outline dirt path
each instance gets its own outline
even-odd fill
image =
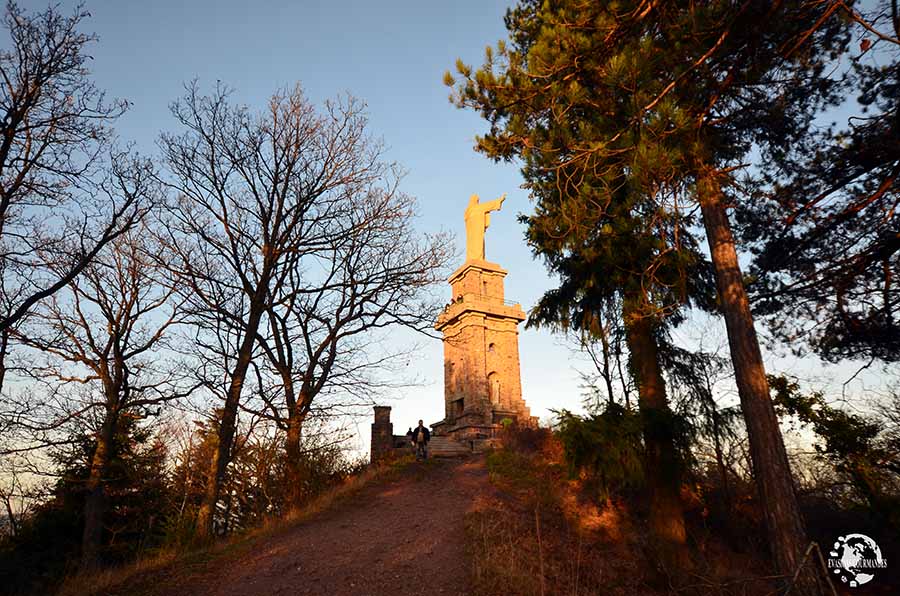
[[[412,465],[395,480],[376,482],[337,507],[289,530],[257,542],[251,552],[214,561],[165,587],[164,593],[233,596],[278,595],[365,596],[434,594],[457,595],[469,594],[469,564],[465,551],[464,516],[489,489],[483,460],[466,460]]]

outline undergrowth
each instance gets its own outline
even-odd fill
[[[570,473],[562,443],[548,430],[509,430],[503,447],[487,455],[487,466],[497,496],[467,516],[467,535],[473,564],[472,573],[477,595],[566,596],[602,594],[607,595],[715,594],[723,596],[754,596],[770,593],[775,587],[767,576],[765,557],[753,548],[737,551],[716,535],[720,529],[709,527],[709,515],[689,493],[685,495],[691,523],[689,545],[694,556],[695,569],[689,573],[664,567],[649,541],[645,523],[646,505],[636,492],[613,492],[598,489],[595,477]]]

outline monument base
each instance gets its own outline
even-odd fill
[[[537,427],[537,417],[523,416],[514,411],[494,410],[486,415],[472,412],[464,414],[453,420],[443,420],[430,425],[434,436],[442,436],[467,446],[477,452],[496,447],[501,444],[503,431],[506,426],[515,425]]]

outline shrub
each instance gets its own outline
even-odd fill
[[[644,475],[643,464],[642,423],[639,415],[617,404],[611,404],[603,412],[586,417],[579,416],[565,410],[558,413],[559,420],[556,434],[563,446],[570,476],[575,477],[581,474],[586,474],[594,478],[605,492],[612,493],[639,487],[643,482]]]

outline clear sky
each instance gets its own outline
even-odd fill
[[[447,230],[455,234],[460,264],[464,242],[463,211],[470,194],[477,193],[487,200],[508,193],[502,212],[493,214],[486,240],[487,258],[507,268],[506,295],[528,310],[550,283],[542,264],[532,259],[515,216],[532,208],[515,165],[494,164],[472,150],[474,136],[486,127],[478,115],[452,107],[441,78],[458,57],[471,64],[481,64],[485,47],[506,36],[502,18],[509,3],[495,0],[457,0],[449,3],[424,0],[353,0],[328,2],[256,0],[87,0],[86,6],[92,15],[83,29],[95,32],[101,40],[90,48],[95,82],[112,96],[127,99],[134,105],[116,126],[122,139],[152,155],[159,132],[174,127],[167,105],[181,94],[183,83],[196,77],[207,90],[219,80],[236,89],[236,100],[261,108],[275,90],[300,82],[310,98],[316,103],[347,91],[368,103],[372,132],[385,140],[389,157],[408,170],[402,190],[418,199],[422,231]],[[522,330],[520,339],[523,393],[534,414],[546,418],[550,407],[577,409],[580,397],[571,349],[558,337],[542,331]],[[392,404],[395,432],[402,433],[420,417],[430,424],[443,417],[442,349],[438,340],[422,340],[418,359],[410,364],[426,385],[402,392]],[[680,333],[689,342],[700,338],[724,345],[724,333],[718,321],[698,320]],[[779,358],[777,367],[806,375],[818,370],[816,363]],[[368,441],[368,419],[359,423],[361,447]],[[29,10],[47,6],[37,0],[22,3]],[[77,2],[63,1],[62,10],[71,11]]]

